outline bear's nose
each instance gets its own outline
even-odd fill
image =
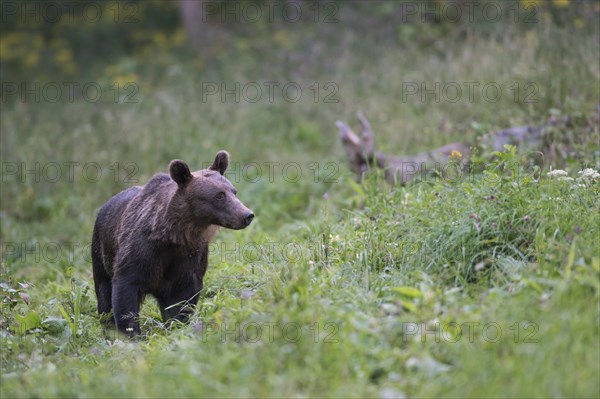
[[[244,222],[246,226],[250,225],[254,217],[254,214],[251,212],[249,212],[244,218]]]

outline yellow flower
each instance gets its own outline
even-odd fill
[[[116,84],[121,88],[130,83],[137,84],[138,78],[138,76],[134,73],[128,73],[123,75],[117,76],[114,77],[114,81],[113,84]]]
[[[569,0],[553,0],[554,6],[560,8],[568,7],[569,5]]]
[[[460,152],[456,150],[452,150],[450,157],[451,158],[462,158],[462,156],[461,152]]]
[[[161,32],[158,32],[154,34],[153,39],[154,43],[159,47],[163,49],[168,47],[168,42],[167,38],[165,34]]]
[[[30,45],[31,35],[18,32],[12,32],[4,35],[0,43],[0,60],[7,61],[19,60],[25,57],[29,52],[33,51]],[[37,35],[33,37],[34,44],[37,44]]]
[[[59,49],[54,58],[55,62],[59,64],[66,64],[72,62],[72,53],[70,49],[66,48],[61,48],[63,49]]]
[[[541,1],[542,0],[521,0],[521,4],[523,8],[528,9],[533,7],[537,7],[540,5]]]
[[[173,35],[171,37],[172,42],[174,46],[179,47],[185,44],[186,36],[185,30],[183,29],[177,29]]]

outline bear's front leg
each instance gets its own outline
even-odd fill
[[[161,312],[163,322],[166,322],[170,319],[174,319],[186,323],[193,312],[193,307],[197,304],[201,289],[202,289],[202,284],[196,276],[192,276],[187,281],[177,286],[175,290],[167,295],[157,298]]]
[[[136,278],[132,276],[117,274],[113,279],[112,299],[113,311],[116,325],[119,330],[130,336],[139,335],[141,332],[139,321],[139,314],[142,296],[140,289],[140,285]]]

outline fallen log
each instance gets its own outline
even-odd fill
[[[399,184],[404,185],[425,170],[431,170],[434,165],[445,165],[451,161],[467,164],[472,153],[473,146],[462,142],[456,142],[425,152],[410,156],[398,156],[379,152],[374,149],[374,134],[369,122],[360,110],[357,115],[361,131],[360,137],[351,129],[349,125],[340,120],[336,121],[336,125],[339,130],[339,135],[350,163],[350,167],[361,179],[365,173],[374,168],[384,169],[386,181],[391,184]],[[504,151],[505,145],[509,144],[541,151],[543,142],[543,134],[546,128],[562,123],[568,123],[568,117],[561,120],[552,119],[549,124],[537,127],[525,126],[519,126],[506,129],[483,136],[480,144],[493,151]]]

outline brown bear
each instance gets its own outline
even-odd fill
[[[219,226],[232,229],[242,229],[250,225],[254,215],[236,196],[237,191],[228,179],[223,176],[229,164],[229,153],[220,150],[216,155],[214,162],[209,168],[191,173],[186,163],[180,160],[172,160],[169,166],[170,176],[163,173],[156,174],[145,186],[132,187],[114,196],[99,211],[93,232],[92,247],[93,273],[100,317],[113,311],[117,328],[129,336],[141,334],[138,318],[140,307],[145,295],[150,293],[157,299],[163,320],[174,319],[185,321],[191,312],[190,307],[197,303],[208,261],[208,244],[218,231]]]

